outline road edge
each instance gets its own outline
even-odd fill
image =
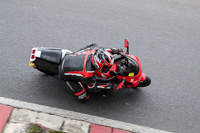
[[[171,133],[166,131],[165,131],[148,127],[141,126],[129,123],[119,121],[105,118],[101,117],[95,116],[90,115],[77,112],[75,112],[67,110],[55,108],[47,106],[37,104],[33,103],[30,103],[22,101],[12,99],[8,98],[0,97],[0,103],[18,108],[23,108],[35,111],[42,112],[50,114],[52,114],[60,116],[67,118],[83,121],[100,125],[105,126],[116,128],[133,132],[138,133]]]

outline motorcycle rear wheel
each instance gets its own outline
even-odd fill
[[[56,74],[54,73],[53,73],[47,70],[42,69],[38,67],[35,68],[41,72],[45,73],[45,74],[54,76]]]

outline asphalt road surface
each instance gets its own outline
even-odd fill
[[[0,97],[6,97],[15,99],[74,111],[112,119],[179,133],[196,133],[200,131],[200,89],[199,85],[200,81],[200,4],[199,0],[140,0],[136,1],[132,0],[114,0],[110,1],[102,0],[44,0],[0,0]],[[88,103],[82,104],[76,101],[70,89],[66,87],[65,83],[57,78],[46,75],[35,70],[28,66],[28,62],[30,57],[31,48],[35,46],[50,46],[63,48],[67,48],[74,51],[88,44],[95,43],[110,47],[123,47],[123,42],[126,37],[131,44],[130,51],[140,59],[144,72],[151,77],[152,83],[149,87],[136,89],[126,89],[119,91],[105,91],[92,95]]]

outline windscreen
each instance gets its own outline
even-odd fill
[[[124,58],[117,61],[118,63],[118,71],[119,75],[124,76],[130,76],[128,77],[136,76],[138,74],[139,70],[139,66],[138,64],[134,59],[125,57]]]

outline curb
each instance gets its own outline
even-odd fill
[[[14,133],[18,132],[23,133],[28,132],[28,129],[31,124],[37,124],[47,129],[60,130],[67,133],[78,133],[76,132],[85,133],[133,133],[131,132],[122,130],[110,127],[103,126],[95,124],[84,122],[83,122],[76,120],[71,120],[57,116],[29,110],[25,109],[13,108],[13,107],[0,104],[0,133]]]
[[[79,123],[85,122],[83,123],[89,123],[90,126],[88,127],[93,127],[89,129],[92,131],[94,130],[93,128],[104,127],[110,127],[112,131],[107,133],[113,133],[111,132],[118,133],[161,133],[171,133],[166,131],[165,131],[148,127],[141,126],[129,123],[118,121],[101,117],[95,116],[90,115],[76,112],[60,109],[42,105],[20,101],[12,99],[1,97],[0,98],[0,103],[6,105],[8,105],[14,107],[13,111],[19,108],[20,109],[25,109],[30,111],[41,112],[44,114],[57,116],[63,118],[70,120],[74,123],[76,121]],[[98,126],[93,126],[93,124],[96,125],[100,125]],[[100,131],[98,132],[94,132],[97,133],[101,133]],[[89,133],[91,132],[87,132],[85,133]],[[70,122],[68,121],[67,121],[68,123]],[[103,130],[103,128],[100,129]]]
[[[0,104],[0,133],[1,133],[6,123],[10,116],[13,109],[13,108],[9,106],[3,105]]]
[[[91,124],[90,127],[90,133],[131,133],[131,132],[119,129],[108,127],[103,126],[94,124]]]

